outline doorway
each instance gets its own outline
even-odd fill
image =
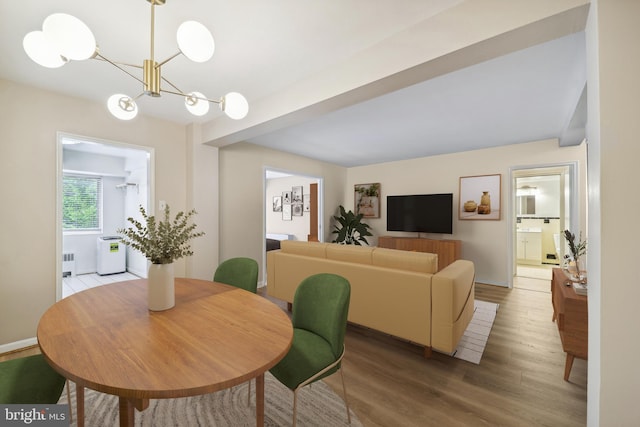
[[[56,294],[58,299],[74,291],[69,289],[70,279],[85,275],[105,274],[110,272],[98,271],[98,257],[100,238],[106,239],[110,236],[117,236],[117,230],[127,226],[126,217],[139,217],[139,207],[143,206],[146,210],[152,205],[153,189],[152,174],[154,158],[152,148],[144,147],[81,136],[59,133],[57,140],[57,216],[56,220],[57,238],[57,277]],[[69,203],[69,189],[75,190],[74,184],[76,180],[94,182],[90,195],[90,203],[95,203],[91,214],[96,218],[88,225],[81,223],[78,227],[69,218],[69,211],[62,208]],[[125,270],[139,277],[146,277],[147,261],[142,254],[127,249],[121,261]],[[115,275],[109,274],[100,277],[110,279],[105,282],[112,282]],[[73,202],[78,197],[74,193]],[[106,281],[100,280],[96,285]]]
[[[516,169],[511,170],[512,240],[513,244],[512,259],[513,279],[514,287],[521,287],[548,292],[552,269],[561,265],[565,254],[565,245],[562,236],[562,231],[577,223],[578,204],[576,163]]]
[[[265,209],[263,213],[263,245],[266,249],[263,253],[263,272],[262,283],[266,285],[266,251],[278,248],[280,240],[297,240],[302,241],[313,240],[324,241],[323,224],[323,179],[294,171],[265,167],[263,176]]]

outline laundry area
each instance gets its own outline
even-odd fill
[[[127,248],[117,230],[128,226],[127,218],[139,215],[139,206],[148,206],[148,152],[70,138],[63,140],[63,185],[62,262],[63,296],[97,285],[147,276],[147,259],[138,252]],[[71,209],[68,204],[79,204]]]

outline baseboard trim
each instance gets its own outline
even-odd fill
[[[36,336],[32,338],[30,338],[23,340],[14,342],[0,345],[0,354],[8,353],[12,352],[36,345],[38,344]]]

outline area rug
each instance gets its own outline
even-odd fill
[[[255,382],[253,382],[251,404],[247,403],[248,383],[214,393],[198,396],[174,399],[152,399],[147,409],[141,412],[135,411],[135,425],[147,427],[176,426],[182,427],[199,426],[255,426]],[[298,394],[297,423],[302,426],[348,426],[346,410],[342,396],[337,394],[325,383],[319,381],[302,389]],[[265,426],[283,426],[292,425],[293,393],[267,372],[265,376]],[[119,425],[118,398],[85,388],[85,425],[93,427],[114,427]],[[71,403],[70,410],[74,411],[74,421],[70,426],[76,426],[75,409],[75,385],[71,383]],[[351,410],[351,426],[362,426],[355,414]],[[62,394],[59,403],[67,403],[66,389]]]
[[[481,359],[491,331],[497,312],[499,305],[495,303],[475,300],[474,312],[473,317],[461,339],[458,346],[452,356],[476,364],[480,364]]]

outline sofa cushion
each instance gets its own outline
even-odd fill
[[[424,273],[429,273],[433,274],[437,272],[438,261],[436,254],[420,252],[413,252],[400,250],[381,248],[377,247],[373,252],[372,257],[372,263],[377,266],[402,270]]]
[[[369,247],[354,245],[332,244],[328,244],[326,247],[326,255],[327,259],[362,264],[372,264],[372,256],[373,248]]]
[[[282,252],[300,255],[313,257],[320,258],[326,258],[326,252],[325,248],[330,244],[325,243],[315,242],[296,241],[290,240],[282,240],[281,243],[281,248]]]

